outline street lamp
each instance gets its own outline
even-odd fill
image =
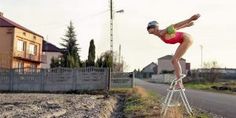
[[[117,11],[115,12],[117,13],[124,13],[124,10],[122,9]]]

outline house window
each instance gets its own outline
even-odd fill
[[[17,51],[25,51],[25,45],[26,45],[24,41],[18,40],[17,41]]]
[[[18,71],[19,73],[23,73],[24,69],[24,63],[22,62],[18,62],[18,66],[17,64],[18,68]]]
[[[37,50],[37,46],[32,44],[29,44],[29,54],[36,55]]]

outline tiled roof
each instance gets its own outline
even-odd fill
[[[154,65],[155,67],[159,66],[155,63],[153,62],[143,68],[142,71],[149,67],[149,66]]]
[[[47,42],[48,41],[43,40],[43,46],[42,51],[45,52],[63,52],[64,50],[59,48],[51,43]]]
[[[0,15],[0,27],[16,27],[23,30],[31,33],[41,37],[43,38],[44,37],[40,35],[22,26],[8,19],[3,16]]]

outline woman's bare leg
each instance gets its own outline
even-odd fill
[[[181,74],[182,74],[182,69],[179,61],[184,54],[185,54],[187,50],[192,44],[192,40],[190,36],[186,35],[184,35],[184,42],[180,44],[176,51],[174,56],[173,57],[172,62],[175,72],[176,78],[179,79]],[[176,85],[179,86],[179,85],[180,84]]]

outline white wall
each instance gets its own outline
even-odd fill
[[[169,60],[167,59],[162,59],[158,60],[158,74],[159,74],[164,70],[166,70],[170,71],[174,70],[173,66],[170,59]],[[183,60],[180,61],[180,62],[182,69],[182,73],[185,74],[186,74],[186,62]]]
[[[50,68],[51,60],[52,57],[57,58],[63,54],[59,52],[44,52],[42,53],[46,55],[46,63],[42,63],[41,66],[43,68]]]

